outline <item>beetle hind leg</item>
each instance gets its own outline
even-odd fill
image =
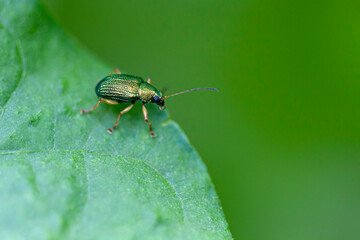
[[[119,74],[121,74],[120,70],[117,68],[115,69],[111,72],[110,71],[109,75],[113,75],[114,73]]]
[[[100,98],[98,101],[92,108],[88,109],[80,109],[80,112],[81,114],[85,114],[89,112],[94,111],[99,106],[100,102],[104,102],[111,105],[120,104],[119,102],[112,100],[104,99]]]

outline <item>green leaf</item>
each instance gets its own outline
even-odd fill
[[[149,118],[158,137],[150,138],[147,124],[143,121],[140,104],[121,118],[118,129],[110,136],[106,131],[112,125],[123,106],[111,106],[102,103],[96,111],[87,115],[80,115],[79,108],[90,108],[98,101],[93,90],[96,82],[111,71],[110,67],[100,62],[68,38],[64,31],[52,21],[39,3],[31,0],[3,0],[0,4],[0,183],[0,239],[190,239],[232,239],[215,191],[203,162],[177,124],[155,106],[149,106]]]

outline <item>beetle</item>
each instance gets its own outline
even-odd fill
[[[142,102],[142,110],[144,118],[148,125],[151,137],[155,137],[156,136],[148,119],[148,114],[145,105],[148,103],[154,103],[158,105],[160,110],[165,110],[164,99],[173,96],[192,91],[203,90],[208,90],[219,91],[215,88],[202,88],[190,89],[163,97],[163,93],[154,87],[150,78],[146,82],[140,77],[127,74],[122,74],[117,68],[115,70],[98,82],[95,88],[95,92],[99,99],[97,103],[91,109],[80,109],[80,113],[83,114],[93,111],[99,106],[100,102],[102,102],[113,105],[117,104],[130,102],[131,104],[120,112],[113,127],[108,129],[108,133],[112,134],[119,122],[120,116],[130,111],[138,99]]]

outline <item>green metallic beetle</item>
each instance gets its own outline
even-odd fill
[[[208,90],[219,91],[214,88],[200,88],[192,89],[180,92],[167,96],[163,96],[163,93],[155,88],[151,83],[151,78],[146,82],[140,77],[121,73],[117,68],[113,72],[98,82],[95,88],[95,92],[99,99],[97,103],[90,109],[80,109],[80,113],[83,114],[93,111],[99,106],[100,102],[104,102],[108,104],[119,104],[125,102],[130,102],[130,105],[120,112],[113,127],[108,129],[108,131],[111,135],[119,123],[120,116],[131,110],[137,100],[141,100],[143,104],[142,108],[144,119],[148,124],[151,137],[155,137],[156,136],[152,129],[152,125],[148,120],[148,116],[145,104],[152,102],[158,104],[160,110],[165,110],[164,99],[173,96],[187,92],[199,90]]]

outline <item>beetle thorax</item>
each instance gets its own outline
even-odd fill
[[[150,84],[146,82],[145,82],[141,83],[141,84],[138,92],[140,100],[144,102],[149,102],[155,94],[156,89]]]

